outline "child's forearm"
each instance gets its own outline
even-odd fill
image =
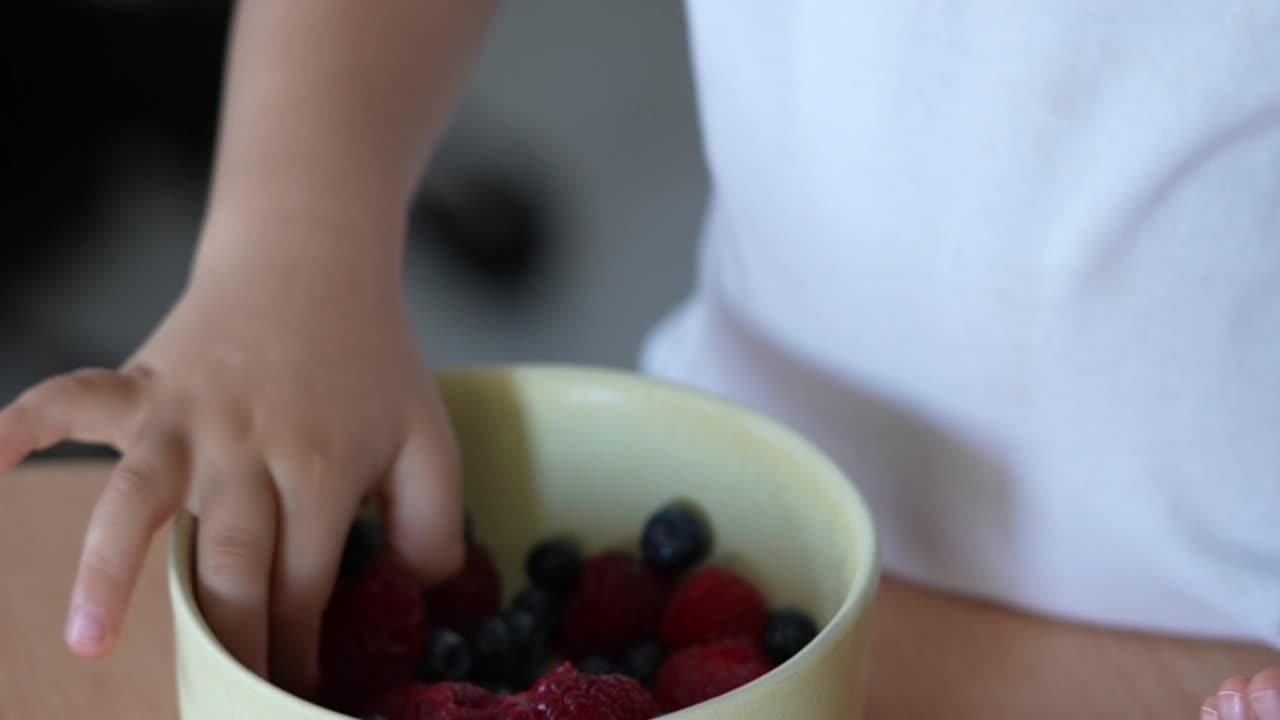
[[[493,11],[495,0],[381,0],[371,3],[342,0],[241,0],[232,34],[218,153],[206,226],[200,251],[201,261],[266,253],[277,258],[326,257],[340,263],[397,260],[401,256],[406,205],[431,148],[440,134]]]

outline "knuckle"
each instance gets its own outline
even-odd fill
[[[155,371],[148,365],[134,362],[128,365],[122,371],[122,375],[144,383],[155,379]]]
[[[267,566],[268,549],[260,534],[244,528],[224,528],[212,533],[207,542],[207,565],[203,570],[213,578],[231,579],[255,578],[263,574]]]
[[[282,465],[283,471],[277,480],[282,490],[290,494],[309,491],[318,488],[332,488],[341,483],[349,481],[351,476],[347,473],[347,469],[353,466],[343,450],[317,442],[300,439],[290,444],[289,448],[282,451],[281,455],[284,459]]]
[[[120,378],[108,371],[92,368],[86,368],[51,377],[28,388],[17,397],[13,404],[13,411],[24,421],[29,422],[35,420],[37,416],[59,406],[75,403],[85,398],[93,398],[106,388],[116,387],[112,382],[120,382]]]
[[[104,491],[104,499],[113,503],[123,503],[148,506],[152,504],[157,494],[158,472],[154,466],[146,463],[135,461],[120,465],[109,481]]]
[[[98,381],[86,372],[74,372],[53,377],[32,389],[32,399],[42,402],[60,403],[70,401],[90,393]]]
[[[66,377],[77,383],[81,383],[95,386],[102,383],[115,382],[120,382],[123,377],[112,371],[96,367],[82,368],[66,373]]]
[[[229,449],[244,448],[252,443],[253,435],[253,423],[248,413],[238,407],[229,405],[218,409],[217,421],[209,424],[214,427],[212,435],[218,438]]]
[[[193,437],[192,443],[196,448],[196,453],[203,459],[219,458],[227,466],[242,468],[256,464],[258,458],[251,435],[226,416],[220,415],[214,419],[198,418],[191,421],[186,431],[188,435]]]

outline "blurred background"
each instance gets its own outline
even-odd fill
[[[435,366],[511,361],[557,361],[632,367],[644,333],[689,290],[706,184],[689,65],[682,4],[679,0],[543,0],[507,3],[415,205],[405,280],[416,323]],[[118,365],[158,322],[184,283],[202,211],[208,177],[230,3],[128,0],[13,3],[0,13],[0,232],[0,403],[49,374],[80,367]],[[85,449],[59,448],[57,454],[84,453]]]

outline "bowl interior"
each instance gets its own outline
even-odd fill
[[[756,582],[772,603],[800,606],[825,624],[868,582],[875,563],[870,519],[849,482],[822,456],[781,427],[735,407],[663,385],[620,374],[532,368],[512,374],[470,370],[444,376],[441,386],[463,448],[466,503],[474,517],[476,535],[493,550],[505,576],[507,592],[518,591],[523,580],[522,561],[530,545],[549,534],[569,532],[589,550],[616,547],[636,549],[643,522],[656,509],[673,498],[692,502],[708,517],[715,532],[712,558]]]
[[[693,503],[708,517],[715,533],[712,558],[756,582],[772,605],[794,605],[812,614],[826,629],[794,662],[842,642],[869,602],[878,571],[873,528],[867,508],[839,470],[808,444],[780,425],[726,403],[624,373],[559,367],[517,367],[443,372],[439,383],[462,446],[465,471],[465,502],[474,519],[476,536],[494,552],[509,596],[524,586],[523,559],[534,542],[554,534],[571,534],[589,551],[619,547],[636,549],[643,522],[659,506],[675,498]],[[179,680],[184,693],[195,694],[194,678],[184,677],[189,665],[212,666],[275,709],[260,717],[299,718],[338,717],[285,695],[235,665],[208,632],[193,602],[190,574],[192,522],[185,518],[176,528],[171,578],[179,639]]]

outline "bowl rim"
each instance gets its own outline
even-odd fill
[[[827,454],[792,428],[749,407],[693,387],[644,374],[614,368],[564,363],[514,363],[510,364],[482,364],[436,370],[432,373],[438,382],[467,379],[505,379],[545,386],[549,383],[590,384],[633,393],[638,390],[661,393],[663,399],[700,406],[730,421],[766,434],[787,453],[815,470],[810,477],[843,506],[840,514],[853,517],[862,528],[855,569],[840,606],[818,634],[803,650],[765,675],[730,692],[695,706],[699,711],[734,701],[736,696],[757,691],[765,683],[791,675],[797,667],[835,643],[870,613],[872,601],[879,585],[882,568],[880,538],[869,504],[854,482]],[[187,622],[196,632],[186,634],[185,640],[199,645],[199,651],[253,687],[256,694],[272,697],[274,702],[308,710],[319,717],[350,720],[348,716],[289,693],[260,677],[234,659],[216,639],[196,606],[193,583],[189,581],[192,558],[190,543],[181,541],[191,534],[195,519],[185,509],[176,519],[170,532],[167,572],[175,636],[180,622]],[[660,716],[664,718],[679,718],[683,710]]]

